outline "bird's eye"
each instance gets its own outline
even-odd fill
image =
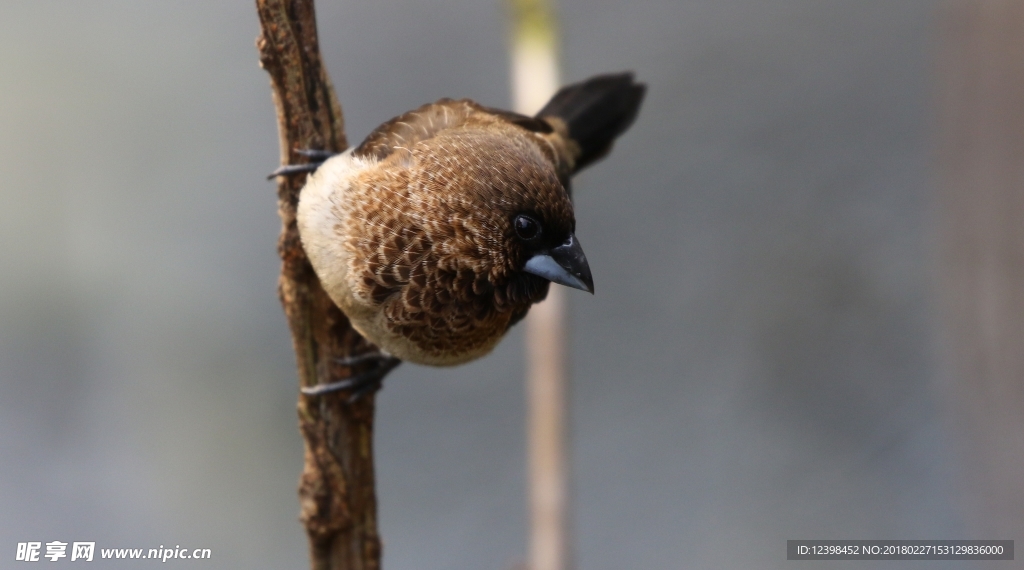
[[[541,225],[534,219],[525,215],[519,215],[515,218],[514,225],[517,235],[524,240],[532,240],[538,237],[541,233]]]

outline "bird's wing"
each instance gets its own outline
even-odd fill
[[[554,130],[551,124],[544,120],[539,118],[524,115],[511,111],[485,107],[480,107],[481,110],[490,114],[507,122],[518,126],[532,132],[544,135],[552,133]]]
[[[579,151],[568,137],[564,127],[559,129],[547,118],[530,117],[510,111],[486,107],[467,99],[460,100],[442,99],[437,102],[425,105],[394,118],[377,127],[353,152],[354,157],[383,160],[397,151],[410,150],[416,144],[431,138],[444,130],[474,123],[497,121],[513,125],[530,133],[555,165],[566,187]]]
[[[493,118],[509,124],[514,125],[529,132],[542,151],[553,164],[561,182],[566,189],[570,189],[570,178],[575,169],[576,160],[580,153],[576,143],[569,138],[567,128],[555,117],[532,117],[505,110],[484,107],[480,107],[480,111],[489,115]]]
[[[479,108],[476,104],[468,100],[441,99],[437,102],[425,105],[394,118],[377,127],[353,152],[355,157],[383,160],[399,149],[409,149],[417,143],[431,138],[441,131],[464,124],[469,116]]]

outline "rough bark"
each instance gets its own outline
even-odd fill
[[[346,392],[317,396],[299,395],[298,410],[300,429],[305,442],[305,459],[299,487],[301,518],[310,540],[311,566],[317,570],[379,570],[381,546],[377,528],[375,485],[372,442],[375,397],[371,393],[350,404]],[[278,120],[282,164],[294,164],[306,161],[294,149],[321,149],[341,152],[347,147],[342,112],[320,57],[313,0],[256,0],[262,31],[257,42],[262,67],[269,73]],[[345,378],[354,371],[338,365],[337,359],[367,350],[366,342],[351,327],[346,317],[325,294],[301,246],[295,220],[297,198],[305,179],[304,174],[278,178],[278,206],[283,225],[278,247],[282,262],[278,293],[294,340],[300,387],[312,386]]]

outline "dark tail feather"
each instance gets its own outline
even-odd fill
[[[595,76],[583,82],[567,86],[558,91],[536,117],[557,117],[567,124],[570,137],[580,146],[581,155],[576,162],[577,171],[601,158],[609,152],[615,139],[629,128],[635,119],[647,87],[641,83],[635,83],[632,71],[623,73]]]

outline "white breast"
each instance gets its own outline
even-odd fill
[[[339,307],[348,314],[351,309],[351,296],[346,279],[349,264],[339,229],[347,226],[346,219],[349,209],[345,207],[353,179],[369,166],[368,160],[352,157],[352,148],[327,160],[308,179],[300,194],[297,212],[297,223],[303,247],[326,291]]]

